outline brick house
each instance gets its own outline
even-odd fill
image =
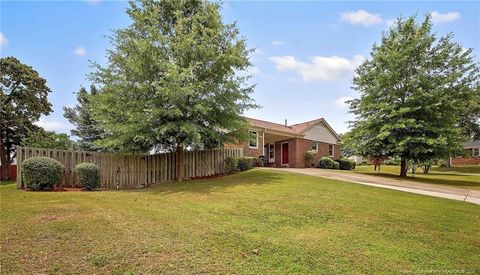
[[[462,156],[456,156],[451,158],[451,164],[452,166],[461,165],[480,165],[480,140],[470,140],[470,141],[463,144],[465,154]]]
[[[305,152],[311,150],[315,152],[313,163],[317,165],[320,158],[326,156],[336,159],[340,158],[340,148],[341,140],[339,136],[323,118],[289,126],[270,122],[251,118],[247,118],[250,125],[251,140],[242,144],[234,145],[243,147],[244,156],[253,157],[257,158],[263,156],[267,158],[268,167],[292,167],[299,168],[306,167]]]

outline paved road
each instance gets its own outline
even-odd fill
[[[476,204],[480,204],[480,191],[476,190],[471,190],[447,186],[415,182],[408,180],[393,179],[362,174],[345,172],[340,172],[332,170],[313,168],[262,168],[265,169],[270,169],[321,177],[338,180],[351,182],[360,184],[385,188],[407,192],[432,196],[470,202]]]

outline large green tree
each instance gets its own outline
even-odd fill
[[[41,148],[53,149],[64,150],[75,150],[77,147],[74,141],[72,141],[68,135],[63,133],[56,133],[52,131],[47,131],[40,127],[36,126],[31,131],[26,138],[22,139],[22,145],[27,146]]]
[[[111,147],[130,152],[146,152],[150,150],[173,150],[177,151],[178,167],[177,181],[183,179],[183,150],[188,147],[216,147],[233,140],[248,138],[247,131],[242,131],[247,125],[242,113],[246,110],[255,106],[250,96],[254,87],[248,84],[249,77],[241,74],[250,66],[248,55],[252,50],[247,49],[245,38],[239,37],[239,32],[235,24],[223,24],[220,12],[221,5],[215,2],[182,0],[148,1],[132,1],[127,12],[133,22],[130,26],[115,31],[111,38],[112,47],[107,54],[108,66],[94,65],[96,70],[90,78],[102,91],[94,97],[93,106],[95,117],[107,131],[108,135],[98,143],[104,146]]]
[[[421,161],[448,156],[460,149],[460,144],[464,139],[462,121],[464,121],[469,108],[478,94],[477,84],[479,79],[479,69],[473,58],[471,49],[465,50],[457,43],[453,42],[453,34],[438,38],[432,31],[431,19],[428,14],[423,22],[417,23],[414,17],[397,19],[395,23],[382,37],[380,45],[374,45],[370,57],[356,70],[357,76],[354,77],[354,89],[360,93],[360,98],[351,101],[351,112],[357,116],[352,125],[352,140],[357,150],[364,155],[376,157],[385,156],[401,157],[401,176],[406,176],[406,160]]]
[[[71,134],[80,138],[77,142],[79,148],[88,151],[98,151],[105,150],[93,142],[103,139],[105,136],[105,131],[99,122],[93,118],[93,114],[91,108],[91,98],[99,93],[99,92],[93,84],[88,92],[84,87],[81,87],[77,94],[77,104],[73,107],[64,107],[64,116],[69,122],[75,126],[75,128],[71,130]]]
[[[48,101],[48,95],[51,91],[47,86],[46,81],[31,67],[22,63],[17,59],[13,57],[0,58],[0,161],[2,165],[2,179],[9,179],[8,168],[10,166],[15,155],[15,146],[20,145],[22,141],[33,127],[33,122],[37,121],[41,115],[47,115],[52,111],[51,105]]]

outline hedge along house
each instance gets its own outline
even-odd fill
[[[328,123],[322,118],[298,124],[288,126],[286,120],[284,125],[251,118],[247,118],[249,122],[251,138],[248,142],[236,145],[229,145],[233,147],[238,146],[243,147],[243,152],[244,156],[253,157],[258,158],[262,156],[266,157],[267,165],[271,167],[286,167],[299,168],[306,167],[305,151],[314,151],[315,153],[313,164],[317,164],[321,157],[328,156],[337,160],[340,156],[341,139]]]

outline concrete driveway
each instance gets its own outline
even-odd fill
[[[262,168],[265,169],[270,169],[278,171],[283,171],[332,179],[343,181],[384,188],[407,192],[457,200],[470,202],[480,205],[480,191],[476,190],[471,190],[447,186],[415,182],[409,180],[393,179],[349,172],[341,172],[333,170],[314,168]]]

